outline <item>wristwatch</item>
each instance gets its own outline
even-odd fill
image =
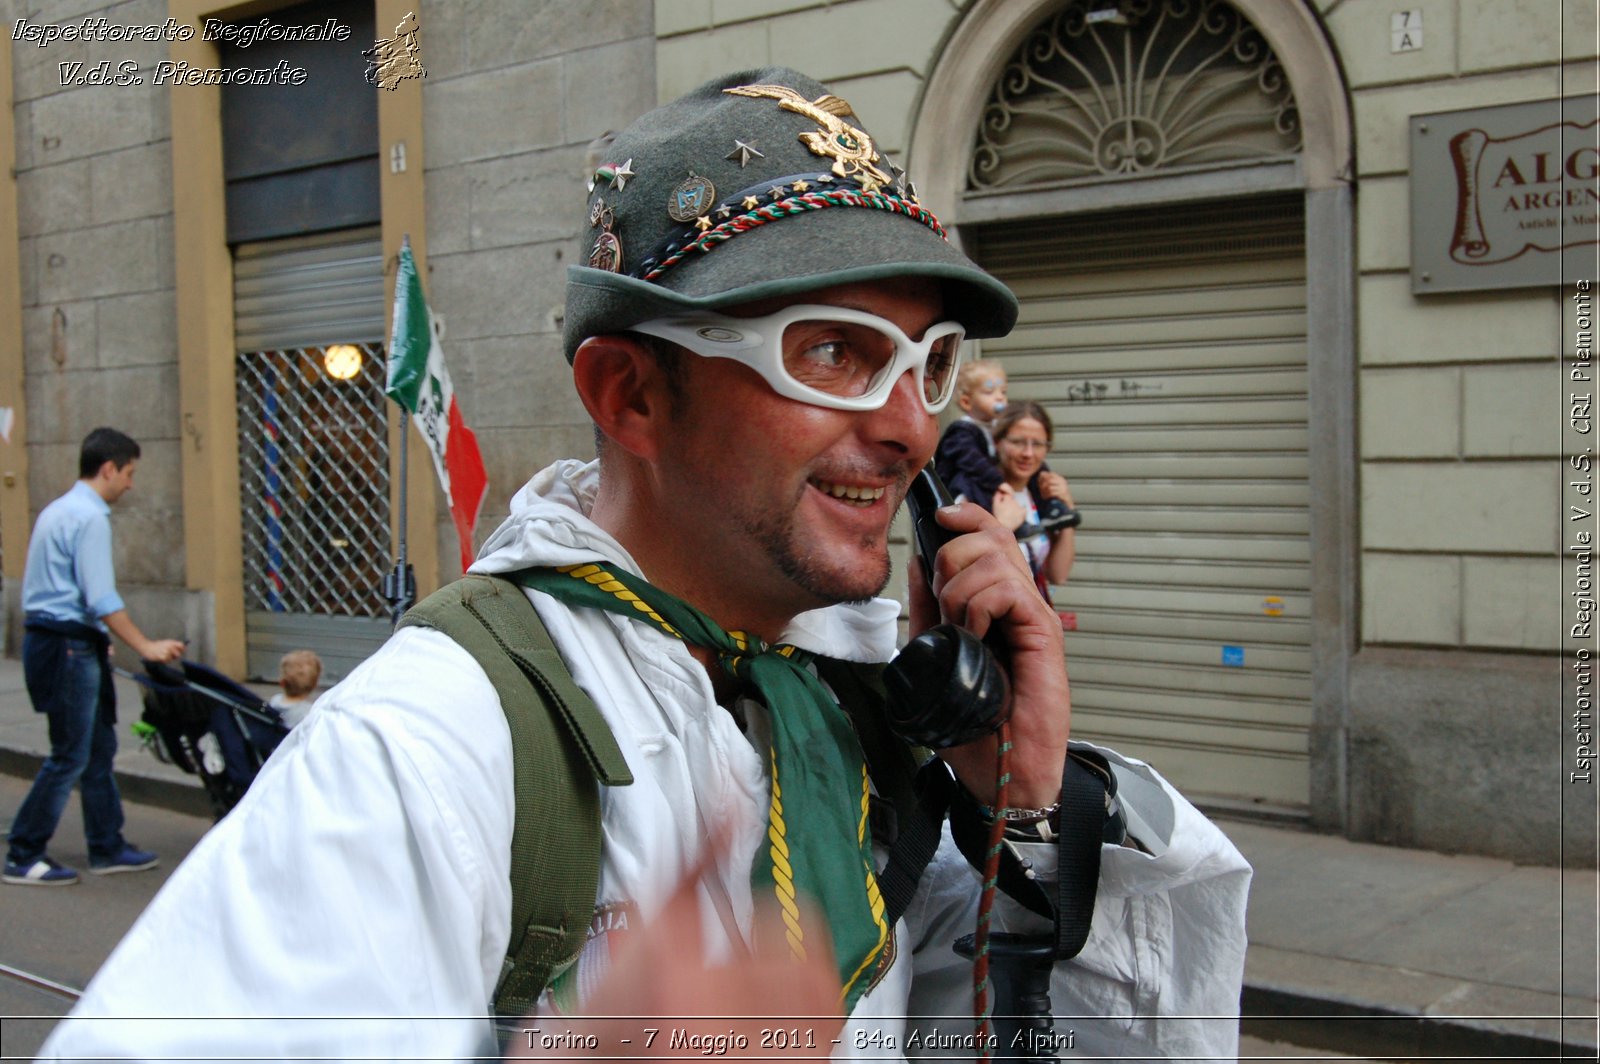
[[[1024,809],[1008,808],[1002,812],[1005,823],[1005,837],[1014,841],[1041,842],[1054,842],[1059,835],[1061,803],[1060,799],[1049,806],[1036,809]]]
[[[1116,778],[1105,761],[1091,752],[1071,748],[1067,759],[1066,771],[1090,772],[1100,780],[1105,796],[1105,817],[1102,840],[1113,845],[1123,845],[1126,841],[1126,822],[1117,799]],[[1004,809],[1005,839],[1020,842],[1055,842],[1060,835],[1061,804],[1060,799],[1052,805],[1036,809]],[[980,811],[991,823],[995,818],[995,811],[980,803]]]

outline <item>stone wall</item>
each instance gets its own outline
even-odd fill
[[[1559,97],[1588,69],[1591,87],[1595,36],[1593,4],[1427,0],[1404,5],[1422,12],[1423,49],[1392,53],[1387,28],[1393,5],[1369,0],[1345,0],[1330,6],[1326,21],[1344,66],[1355,113],[1358,211],[1362,599],[1361,630],[1363,643],[1551,652],[1561,641],[1547,591],[1560,585],[1559,535],[1560,439],[1553,398],[1563,341],[1562,292],[1538,288],[1419,296],[1410,293],[1409,117],[1413,115]]]
[[[574,8],[500,1],[424,5],[424,146],[430,302],[447,319],[446,356],[470,425],[478,432],[491,479],[479,528],[479,541],[504,517],[509,498],[530,473],[557,456],[593,454],[592,437],[558,346],[565,268],[576,259],[583,220],[585,150],[595,135],[624,124],[655,103],[653,8],[647,0],[616,0]],[[116,509],[118,576],[145,629],[191,638],[197,652],[211,644],[209,600],[204,592],[186,592],[183,548],[168,91],[154,86],[63,87],[59,63],[106,58],[134,61],[143,74],[168,55],[166,43],[104,44],[11,42],[16,96],[16,160],[28,431],[30,517],[72,483],[81,436],[98,424],[113,424],[138,438],[145,450],[137,487]],[[168,14],[165,0],[39,4],[23,0],[0,0],[7,27],[20,18],[60,24],[98,15],[117,25],[158,25]],[[454,531],[441,502],[438,527],[445,580],[455,572]]]
[[[659,98],[669,101],[718,74],[772,64],[790,67],[827,83],[831,89],[852,103],[880,149],[885,149],[903,161],[922,84],[939,54],[939,46],[963,3],[936,0],[664,0],[656,4],[656,30],[660,38],[657,78]],[[966,142],[963,136],[952,141],[952,150]]]
[[[1388,28],[1394,5],[1371,0],[1344,0],[1327,6],[1326,23],[1344,66],[1355,116],[1358,207],[1357,295],[1361,504],[1361,643],[1350,667],[1347,834],[1354,838],[1547,862],[1594,859],[1593,789],[1568,786],[1560,772],[1568,731],[1561,688],[1559,602],[1562,574],[1561,352],[1572,345],[1563,291],[1539,288],[1417,296],[1410,293],[1410,116],[1575,95],[1595,89],[1595,5],[1494,0],[1416,0],[1403,6],[1422,12],[1423,49],[1391,52]],[[1574,818],[1586,802],[1592,809],[1583,824]]]
[[[210,633],[189,628],[196,609],[185,590],[172,237],[172,195],[166,90],[152,85],[63,86],[60,63],[108,58],[133,62],[145,73],[167,55],[165,43],[85,44],[57,41],[45,47],[9,39],[4,44],[12,50],[16,131],[15,141],[28,435],[30,524],[41,508],[72,485],[82,436],[98,425],[115,426],[139,440],[143,453],[135,489],[115,507],[115,560],[120,586],[137,621],[150,635],[174,635],[204,642]],[[157,25],[167,14],[163,0],[129,0],[123,3],[70,2],[47,5],[11,0],[3,6],[8,30],[20,18],[61,23],[96,14],[116,24]],[[7,587],[8,600],[14,603],[20,589]]]
[[[430,304],[446,318],[445,354],[465,417],[480,441],[491,482],[477,532],[480,543],[506,515],[510,497],[532,473],[556,458],[593,456],[592,427],[573,389],[560,341],[566,267],[584,260],[578,237],[586,228],[585,154],[596,136],[622,127],[655,104],[655,49],[652,5],[641,0],[609,0],[581,5],[520,3],[515,0],[427,3],[421,11],[428,77],[423,90]],[[448,578],[457,564],[449,515],[440,509],[441,578]]]
[[[1568,752],[1563,728],[1550,725],[1562,702],[1563,668],[1553,657],[1372,648],[1358,656],[1350,687],[1350,834],[1365,841],[1454,852],[1488,854],[1520,862],[1554,864],[1562,853],[1571,866],[1595,861],[1594,791],[1570,786],[1559,769]],[[1567,703],[1572,704],[1569,669]]]

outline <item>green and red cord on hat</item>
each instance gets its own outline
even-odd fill
[[[589,173],[584,265],[569,268],[564,344],[569,361],[584,338],[622,331],[645,320],[803,294],[834,285],[922,276],[941,282],[946,312],[974,338],[1004,335],[1016,321],[1015,297],[951,244],[934,213],[919,202],[905,172],[884,158],[849,104],[820,83],[791,69],[769,68],[729,74],[643,116],[613,138]],[[719,197],[716,190],[734,188],[741,193]]]

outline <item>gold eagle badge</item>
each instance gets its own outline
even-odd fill
[[[820,130],[803,132],[798,137],[814,154],[833,159],[831,170],[840,177],[858,179],[864,192],[872,192],[892,182],[892,177],[877,166],[880,158],[868,134],[842,120],[845,115],[855,115],[849,104],[841,98],[827,93],[812,101],[787,86],[772,84],[755,84],[724,89],[725,93],[751,97],[765,97],[780,100],[780,107],[803,115],[818,123]]]

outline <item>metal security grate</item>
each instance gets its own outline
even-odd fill
[[[380,584],[389,563],[390,514],[388,450],[383,388],[384,359],[381,344],[354,344],[361,354],[361,368],[351,380],[336,380],[325,370],[323,346],[239,353],[236,368],[246,609],[358,617],[384,617],[387,611]]]
[[[969,194],[1073,182],[1133,178],[1154,172],[1293,159],[1302,143],[1298,108],[1281,61],[1249,20],[1226,0],[1129,0],[1113,5],[1097,0],[1068,0],[1028,35],[997,78],[981,119],[968,173]]]

